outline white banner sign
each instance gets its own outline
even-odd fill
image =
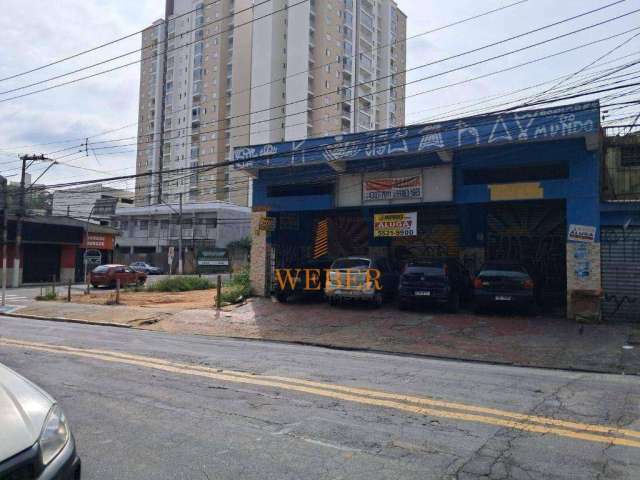
[[[371,179],[365,180],[363,187],[363,201],[399,200],[404,199],[417,199],[422,198],[422,175],[394,178],[387,178]]]
[[[568,231],[568,241],[589,242],[594,242],[596,235],[596,228],[592,226],[588,226],[571,224]]]

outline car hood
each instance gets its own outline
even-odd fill
[[[49,411],[55,402],[51,397],[39,388],[15,372],[0,363],[0,423],[2,431],[2,441],[0,441],[0,462],[9,458],[32,446],[37,441]]]

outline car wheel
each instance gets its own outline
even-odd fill
[[[454,292],[451,296],[447,305],[447,311],[450,313],[456,313],[459,311],[460,305],[460,297],[458,293]]]
[[[99,288],[98,287],[98,285],[96,284],[92,284],[92,287],[95,289]]]
[[[137,285],[139,286],[143,286],[145,284],[146,280],[144,279],[140,279],[137,281]]]

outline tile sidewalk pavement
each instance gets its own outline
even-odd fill
[[[640,374],[640,325],[622,324],[580,325],[564,319],[541,316],[525,317],[510,315],[476,315],[467,313],[449,314],[438,311],[399,311],[390,305],[378,310],[356,306],[333,308],[323,303],[291,303],[283,305],[269,299],[255,298],[240,306],[224,308],[220,313],[213,310],[198,310],[166,311],[161,308],[67,304],[60,302],[44,302],[21,309],[16,312],[34,315],[124,323],[135,327],[168,332],[306,343],[334,347],[359,349],[551,368],[575,369],[602,372]],[[635,342],[632,349],[622,347]]]

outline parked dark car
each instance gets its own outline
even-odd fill
[[[97,266],[91,273],[90,278],[90,282],[95,289],[100,286],[115,287],[119,278],[120,281],[120,286],[139,285],[143,285],[147,279],[147,275],[141,272],[137,272],[131,268],[124,265],[112,264]]]
[[[144,273],[148,275],[160,275],[164,272],[162,269],[149,264],[145,262],[134,262],[129,266],[135,271]]]
[[[372,303],[375,307],[380,307],[385,299],[390,299],[394,297],[397,291],[399,276],[397,271],[389,260],[385,258],[373,259],[369,257],[358,257],[354,256],[336,259],[331,266],[325,288],[325,294],[328,298],[331,305],[336,305],[345,300],[362,300]]]
[[[457,312],[461,302],[471,300],[473,291],[473,282],[470,273],[457,259],[452,258],[427,260],[413,261],[407,264],[400,278],[398,294],[399,308],[405,309],[412,305],[420,303],[428,303],[445,305],[450,312]]]
[[[326,276],[327,270],[331,265],[331,260],[310,260],[297,267],[291,267],[279,269],[280,279],[276,278],[274,285],[274,292],[277,300],[284,303],[293,297],[303,298],[318,297],[323,297],[326,283]],[[286,269],[288,269],[290,277],[288,279]]]
[[[506,262],[491,262],[484,265],[479,271],[474,281],[474,293],[476,309],[480,310],[490,307],[506,306],[529,310],[535,305],[534,282],[525,267],[518,263]]]

